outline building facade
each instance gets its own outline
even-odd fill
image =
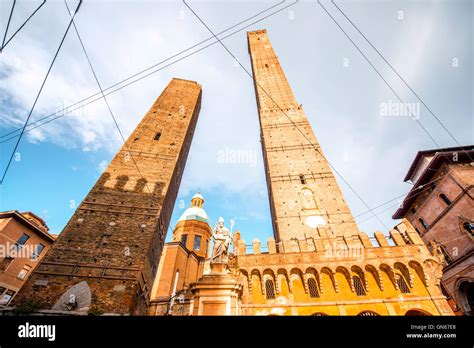
[[[105,313],[138,315],[145,314],[150,302],[150,293],[156,273],[171,215],[198,117],[201,99],[201,86],[196,82],[174,78],[160,95],[113,159],[92,189],[77,209],[55,243],[14,300],[20,304],[33,298],[44,303],[44,309],[56,311]]]
[[[251,252],[238,231],[233,235],[233,254],[227,253],[231,235],[221,218],[212,230],[199,193],[192,198],[190,207],[183,213],[173,231],[172,242],[163,244],[200,107],[201,88],[196,82],[173,79],[140,123],[77,210],[55,244],[26,283],[15,300],[18,305],[31,298],[43,301],[49,310],[79,314],[93,309],[94,313],[150,315],[453,315],[440,287],[444,259],[441,254],[430,252],[407,218],[389,231],[389,238],[379,231],[375,231],[375,242],[359,230],[339,187],[330,164],[324,155],[301,105],[297,103],[265,29],[247,33],[260,125],[262,147],[274,234],[264,245],[255,238],[251,243]],[[218,252],[220,257],[209,260],[210,241],[220,237],[219,243],[214,245],[213,255]]]
[[[0,306],[8,306],[25,282],[55,241],[56,236],[48,233],[49,229],[44,220],[31,212],[6,211],[0,213],[0,246],[3,248],[0,251]]]
[[[449,315],[453,314],[439,286],[442,259],[430,253],[408,220],[404,220],[392,229],[388,238],[380,231],[375,232],[375,242],[359,230],[327,161],[313,132],[301,105],[297,103],[265,30],[248,32],[248,45],[251,58],[261,132],[261,140],[274,232],[274,236],[264,244],[255,238],[251,243],[251,251],[238,232],[234,233],[233,251],[226,270],[217,265],[207,274],[205,265],[196,268],[202,271],[197,280],[182,291],[183,299],[190,299],[188,307],[181,306],[179,313],[183,315],[387,315]],[[166,291],[162,294],[171,298],[176,292],[168,279],[165,283]],[[175,267],[171,266],[169,276],[175,272]],[[206,258],[197,261],[205,264]],[[156,311],[149,314],[161,314]]]
[[[443,276],[441,283],[442,289],[457,315],[474,315],[474,305],[474,158],[474,146],[437,149],[418,152],[405,178],[405,182],[410,182],[413,186],[401,205],[392,217],[396,219],[405,218],[414,226],[417,232],[428,247],[434,253],[438,253],[444,260]]]
[[[152,291],[151,296],[151,304],[148,310],[148,315],[182,315],[189,312],[189,308],[192,296],[188,290],[191,284],[197,281],[209,268],[209,251],[211,239],[211,229],[208,216],[204,208],[204,198],[198,193],[191,199],[191,206],[182,213],[174,229],[171,242],[165,244]]]

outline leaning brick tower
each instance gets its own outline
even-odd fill
[[[92,308],[103,313],[141,315],[145,313],[176,197],[200,110],[201,86],[196,82],[174,78],[154,103],[75,212],[55,243],[14,300],[17,305],[30,299],[41,300],[45,309],[77,311],[86,311]]]
[[[324,229],[329,235],[351,237],[359,234],[356,224],[328,162],[315,136],[301,105],[297,102],[265,30],[259,30],[248,33],[248,45],[252,65],[261,132],[261,139],[275,238],[277,242],[293,239],[303,239],[313,237],[320,237],[319,232]]]

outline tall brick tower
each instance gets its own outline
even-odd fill
[[[252,65],[261,132],[261,139],[275,238],[277,242],[293,239],[303,239],[311,237],[320,237],[324,234],[348,237],[359,234],[356,224],[330,167],[313,132],[301,105],[297,102],[267,35],[266,29],[248,32],[248,45]]]
[[[158,98],[77,209],[51,250],[45,257],[14,300],[17,305],[32,299],[43,301],[45,309],[79,311],[94,310],[98,312],[138,315],[145,314],[173,208],[198,117],[201,99],[201,87],[198,83],[174,78]]]

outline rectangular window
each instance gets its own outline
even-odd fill
[[[39,245],[36,245],[34,254],[33,255],[32,259],[34,260],[38,258],[44,249],[46,247],[42,244],[37,244]]]
[[[196,235],[194,238],[194,244],[193,249],[197,251],[200,251],[201,247],[201,236]]]
[[[26,278],[31,269],[31,266],[25,265],[22,269],[17,276],[18,279],[23,280]]]
[[[8,304],[12,298],[15,294],[15,291],[9,290],[1,297],[0,298],[0,305],[4,305],[4,306],[8,305]]]
[[[162,132],[158,132],[158,134],[157,132],[154,138],[154,140],[158,141],[159,139],[160,141],[161,133]]]
[[[187,240],[187,234],[182,234],[181,237],[181,243],[185,246],[186,246]]]
[[[4,272],[12,262],[13,260],[14,259],[10,257],[6,257],[0,261],[0,272]]]
[[[24,234],[17,240],[16,244],[19,246],[23,246],[27,241],[30,237],[26,234]]]

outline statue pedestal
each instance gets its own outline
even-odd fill
[[[211,273],[205,275],[195,283],[191,284],[190,289],[193,294],[193,300],[191,314],[197,316],[201,315],[206,316],[235,315],[240,315],[240,305],[243,288],[243,285],[238,277],[229,273],[227,264],[221,263],[211,263]]]

